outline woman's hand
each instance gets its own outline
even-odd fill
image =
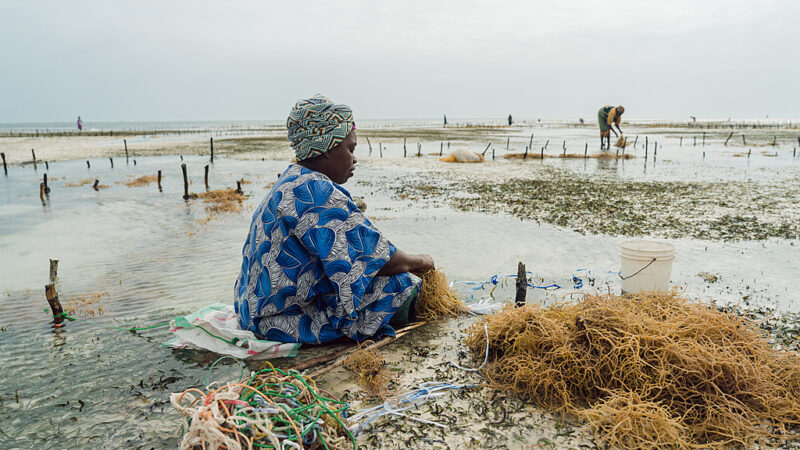
[[[378,271],[377,275],[382,276],[386,276],[409,272],[426,272],[435,268],[434,262],[431,256],[424,254],[414,255],[408,254],[398,249],[386,264]]]
[[[420,259],[418,267],[413,270],[414,272],[418,272],[422,273],[430,271],[435,269],[435,264],[433,259],[430,255],[426,254],[415,255]]]

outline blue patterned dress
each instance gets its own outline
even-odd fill
[[[346,190],[321,173],[293,164],[281,176],[253,215],[250,231],[242,251],[243,257],[241,272],[234,287],[235,305],[240,327],[254,332],[259,338],[283,342],[326,343],[343,336],[359,341],[394,334],[394,330],[388,323],[394,312],[401,307],[422,280],[409,272],[391,276],[376,276],[378,272],[396,251],[396,247],[381,234],[360,211]]]

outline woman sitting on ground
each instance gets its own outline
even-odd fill
[[[346,336],[357,341],[395,334],[393,326],[406,325],[422,280],[409,272],[424,272],[434,268],[434,262],[429,255],[410,255],[399,250],[365,217],[342,186],[353,174],[357,160],[354,155],[357,140],[352,111],[348,106],[332,103],[328,98],[319,95],[296,103],[287,120],[288,136],[298,161],[285,170],[255,212],[243,250],[241,273],[235,284],[235,305],[240,327],[254,332],[258,338],[283,342],[324,343]]]

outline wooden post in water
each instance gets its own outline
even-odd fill
[[[747,157],[750,158],[752,150],[752,149],[751,147],[748,151]]]
[[[36,161],[37,162],[34,149],[31,149],[32,154],[32,158],[34,165],[36,165]]]
[[[742,134],[743,146],[746,146],[746,139],[744,134]]]
[[[60,327],[64,320],[64,311],[62,306],[58,298],[57,292],[53,283],[45,285],[45,294],[53,316],[53,321],[56,327]]]
[[[526,145],[523,157],[523,160],[526,160],[529,149],[528,145],[527,147]]]
[[[188,201],[190,198],[188,188],[188,179],[187,168],[185,163],[181,163],[181,168],[183,177],[184,187],[184,197],[183,195],[184,200]]]
[[[510,142],[510,137],[507,137],[507,141],[506,150],[508,153]]]
[[[421,144],[419,143],[417,143],[417,149],[418,149],[416,157],[421,157]]]
[[[6,159],[4,151],[3,153],[0,153],[0,157],[2,157],[2,161],[4,170],[4,173],[7,177],[7,166]]]
[[[45,160],[46,171],[47,170],[49,170],[49,164],[47,160]]]
[[[639,135],[635,136],[634,144],[634,148],[635,150],[638,140],[638,136]]]
[[[481,155],[484,156],[485,156],[486,153],[491,146],[491,143],[489,143],[484,150]]]
[[[534,135],[532,132],[529,142],[529,146],[527,147],[532,148],[532,142]]]
[[[545,144],[544,149],[546,149],[549,143],[549,140],[547,140]]]
[[[526,302],[527,284],[527,278],[526,269],[524,263],[520,262],[518,264],[518,270],[516,283],[516,287],[515,306],[518,307],[524,306]]]
[[[682,148],[682,141],[683,137],[681,135],[679,144]]]
[[[213,163],[214,161],[214,152],[213,137],[211,137],[210,140],[210,162]]]
[[[703,132],[702,139],[702,146],[706,146],[705,145],[706,132]]]
[[[86,161],[87,167],[87,169],[90,169],[90,161],[88,160]]]
[[[655,141],[654,144],[654,161],[657,157],[657,147],[658,149],[657,141]]]
[[[114,168],[113,157],[109,157],[110,165],[112,169]]]
[[[123,140],[124,144],[124,147],[126,159],[126,164],[128,161],[129,157],[127,145],[127,140],[125,139]]]
[[[99,190],[99,179],[95,179],[95,180],[92,187],[93,187],[94,190]]]
[[[204,170],[204,179],[205,189],[208,190],[209,188],[208,177],[209,169],[209,165],[205,165]]]
[[[735,132],[731,131],[728,137],[727,137],[725,142],[724,145],[727,146],[729,140],[730,140],[734,133]]]
[[[379,142],[379,153],[381,159],[383,157],[382,150],[382,143]]]
[[[542,147],[540,153],[540,161],[544,162],[543,161],[544,157],[544,151],[545,147]]]
[[[404,158],[405,158],[407,154],[406,143],[406,138],[404,138],[403,151]]]
[[[45,190],[44,183],[40,183],[40,199],[43,205],[45,205],[46,204],[44,194],[45,196]]]
[[[647,155],[649,145],[649,141],[647,135],[645,138],[645,154]]]
[[[58,265],[59,261],[53,259],[49,259],[49,277],[50,283],[55,283],[57,276]]]
[[[47,194],[51,193],[50,192],[50,189],[48,185],[47,177],[47,173],[44,173],[43,176],[44,193]]]
[[[236,189],[236,193],[240,194],[244,194],[243,193],[241,186],[241,180],[237,180],[236,183],[237,187]]]
[[[133,161],[134,165],[137,165],[137,163],[135,159]]]
[[[440,149],[439,156],[441,157],[443,154],[443,142],[440,141]]]
[[[161,180],[162,176],[162,171],[158,169],[157,180],[159,192],[162,192]]]
[[[584,158],[587,158],[588,156],[588,142],[586,142],[585,145]]]
[[[696,136],[693,136],[693,146],[696,146]]]
[[[369,139],[370,138],[366,137],[368,144],[369,152],[369,156],[371,156],[372,150],[371,144]]]
[[[492,160],[495,160],[495,149],[492,149]]]

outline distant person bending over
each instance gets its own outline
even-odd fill
[[[610,134],[609,130],[615,134],[615,137],[622,135],[622,131],[619,126],[621,122],[621,117],[625,110],[624,106],[618,106],[614,107],[607,104],[598,111],[598,121],[600,128],[601,149],[610,149]],[[617,133],[614,129],[614,125],[616,125],[619,135]],[[604,145],[603,139],[607,139]]]
[[[392,326],[404,326],[413,312],[421,279],[409,272],[424,272],[435,268],[431,256],[407,254],[396,248],[362,213],[342,186],[353,174],[357,160],[353,154],[358,142],[352,112],[348,106],[334,103],[328,98],[319,95],[295,103],[287,120],[288,136],[298,162],[287,167],[253,215],[249,233],[244,245],[241,271],[234,288],[236,310],[240,327],[254,332],[258,338],[283,342],[326,343],[344,336],[359,341],[395,334]]]

